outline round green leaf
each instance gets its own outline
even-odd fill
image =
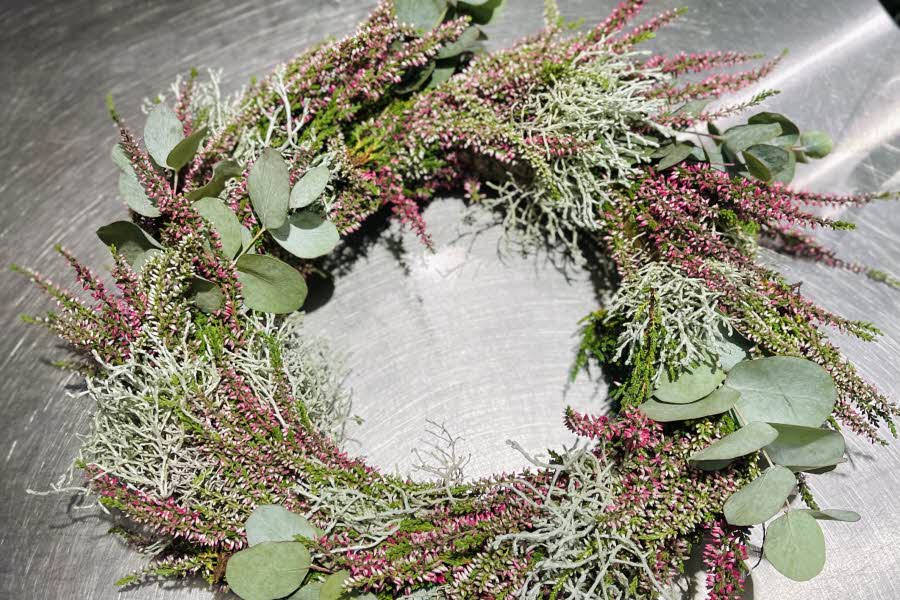
[[[130,172],[124,172],[120,174],[118,184],[119,193],[122,198],[133,211],[140,215],[151,218],[159,217],[161,214],[157,207],[151,202],[136,176],[129,166]]]
[[[442,21],[448,9],[446,0],[395,0],[394,4],[397,22],[411,25],[420,33],[424,33],[438,26]]]
[[[436,55],[436,59],[442,59],[454,57],[469,49],[474,44],[478,41],[481,31],[477,26],[471,26],[463,32],[457,40],[443,47]]]
[[[339,600],[344,592],[344,583],[349,576],[349,571],[343,570],[330,575],[322,585],[319,600]]]
[[[167,160],[170,153],[184,138],[183,133],[183,125],[173,110],[164,104],[160,103],[155,106],[148,115],[144,130],[144,142],[149,154],[159,165],[168,166]]]
[[[763,422],[754,421],[742,427],[723,438],[716,441],[706,448],[694,454],[688,459],[692,462],[728,460],[744,456],[765,447],[778,437],[778,432],[774,428]]]
[[[457,3],[457,11],[461,14],[467,14],[472,18],[472,22],[481,25],[487,25],[495,18],[504,5],[505,0],[470,0],[466,2],[461,1]]]
[[[777,181],[788,183],[794,178],[796,159],[793,153],[783,148],[769,144],[758,144],[745,149],[743,155],[750,173],[755,177],[763,181]]]
[[[757,124],[743,125],[730,128],[724,133],[725,143],[725,147],[731,152],[736,154],[753,145],[765,143],[781,135],[782,130],[780,124],[776,123],[768,123],[766,124]]]
[[[668,403],[682,404],[694,402],[710,394],[725,378],[725,373],[720,369],[706,365],[698,365],[694,370],[682,373],[675,381],[671,381],[667,372],[663,373],[653,394],[658,400]]]
[[[246,254],[239,257],[236,263],[238,278],[242,286],[244,301],[248,308],[266,313],[283,314],[293,312],[301,307],[307,296],[307,287],[304,279],[296,269],[269,255]]]
[[[836,392],[833,380],[827,371],[812,361],[797,357],[776,356],[744,361],[736,365],[728,374],[727,384],[742,394],[736,406],[747,421],[761,421],[818,427],[831,415],[836,399]]]
[[[792,510],[775,520],[768,528],[763,550],[765,557],[779,573],[795,581],[808,581],[820,573],[825,563],[825,540],[821,528],[813,517],[805,511]]]
[[[792,121],[782,114],[770,112],[762,112],[748,118],[748,124],[759,124],[776,123],[780,125],[781,129],[781,134],[770,142],[776,145],[790,147],[798,140],[799,134],[799,128]]]
[[[853,511],[847,510],[835,509],[817,510],[803,509],[802,513],[806,511],[809,515],[818,520],[829,520],[847,522],[857,522],[862,518],[859,514]]]
[[[330,179],[330,171],[326,166],[320,165],[309,170],[297,181],[290,195],[289,207],[293,209],[304,208],[316,201],[323,194]]]
[[[267,542],[238,551],[228,561],[226,567],[226,581],[233,591],[244,600],[273,600],[287,596],[297,590],[306,576],[311,563],[310,555],[303,543],[293,542]]]
[[[263,505],[255,508],[246,522],[245,526],[248,543],[251,547],[263,542],[282,541],[295,541],[295,536],[300,536],[309,539],[315,539],[319,537],[319,531],[304,517],[291,512],[280,505]]]
[[[669,422],[703,418],[704,417],[723,413],[731,409],[737,401],[740,393],[726,386],[721,386],[710,394],[698,401],[686,404],[674,404],[661,402],[651,399],[641,405],[639,409],[656,422]]]
[[[283,226],[270,232],[275,241],[285,249],[297,257],[309,259],[318,257],[328,253],[336,246],[340,239],[339,233],[333,223],[310,211],[305,211],[291,216]]]
[[[178,171],[194,157],[201,143],[207,134],[208,129],[203,127],[181,141],[171,150],[166,159],[166,164],[171,168]]]
[[[814,158],[822,158],[828,155],[833,148],[833,142],[830,136],[826,133],[819,131],[809,131],[801,134],[799,140],[801,148],[805,155]]]
[[[450,79],[456,71],[459,61],[457,57],[440,60],[435,63],[435,67],[431,75],[431,78],[428,87],[431,88],[436,87],[441,84]]]
[[[242,246],[241,225],[233,211],[220,198],[203,198],[193,203],[193,207],[202,218],[208,221],[214,230],[218,233],[222,246],[222,252],[228,257],[233,257],[239,252]]]
[[[684,143],[676,143],[671,149],[659,162],[656,166],[656,169],[660,171],[667,169],[681,162],[691,155],[695,148],[693,145]]]
[[[843,437],[839,432],[826,429],[775,423],[771,423],[772,427],[778,431],[778,438],[765,448],[768,455],[774,463],[784,466],[796,471],[801,470],[815,469],[837,464],[843,457],[845,449],[845,442]]]
[[[263,226],[271,231],[283,225],[287,216],[290,196],[289,175],[288,166],[278,152],[271,148],[265,148],[259,158],[249,171],[247,185],[251,203]]]
[[[227,181],[242,174],[242,170],[239,164],[233,160],[226,160],[216,163],[213,169],[213,174],[209,181],[205,185],[186,193],[186,197],[192,201],[205,197],[217,197],[224,188]]]
[[[115,252],[122,255],[135,271],[139,271],[146,261],[153,255],[161,250],[162,246],[151,236],[137,225],[129,221],[118,221],[99,228],[96,233],[104,244],[115,247]]]
[[[730,496],[724,505],[723,509],[727,522],[736,526],[749,526],[765,522],[780,510],[796,484],[796,477],[789,469],[775,465],[768,468],[754,480]]]
[[[287,598],[287,600],[319,600],[321,592],[322,584],[321,582],[311,582],[301,588]]]
[[[188,299],[202,311],[206,313],[212,313],[221,308],[224,303],[224,296],[218,285],[205,279],[199,277],[195,277],[190,280],[190,287],[188,295]]]

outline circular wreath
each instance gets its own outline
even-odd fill
[[[851,227],[807,207],[870,203],[877,195],[835,196],[796,191],[787,186],[799,164],[828,154],[832,141],[820,131],[802,132],[784,115],[763,111],[722,132],[712,122],[750,110],[773,93],[767,90],[740,104],[708,103],[763,79],[779,58],[742,72],[731,68],[759,57],[736,52],[649,56],[639,45],[680,14],[673,10],[631,27],[643,1],[625,0],[597,27],[576,33],[548,1],[545,29],[504,51],[484,53],[480,26],[494,18],[501,0],[443,1],[385,0],[353,35],[308,51],[234,98],[221,94],[217,78],[190,74],[148,105],[142,145],[109,107],[122,136],[112,155],[120,169],[119,190],[133,218],[101,227],[97,235],[113,250],[115,291],[63,249],[89,301],[25,271],[58,302],[59,312],[38,320],[74,346],[96,410],[78,462],[100,504],[126,517],[118,532],[155,555],[146,568],[119,581],[128,586],[153,577],[201,576],[250,600],[286,598],[671,598],[691,548],[702,547],[710,598],[738,598],[744,586],[749,528],[769,522],[762,553],[780,573],[799,582],[814,577],[826,561],[821,520],[857,520],[854,512],[819,508],[806,479],[844,461],[839,423],[879,443],[878,427],[896,418],[898,409],[863,379],[825,336],[823,325],[869,340],[878,332],[872,325],[842,318],[816,305],[755,256],[761,245],[896,284],[887,274],[843,261],[803,229]],[[605,307],[584,318],[573,376],[595,363],[607,372],[617,409],[611,418],[566,411],[563,419],[579,441],[541,460],[518,448],[534,466],[525,472],[464,481],[453,437],[444,430],[423,468],[434,476],[425,482],[383,473],[340,448],[349,402],[329,353],[305,337],[294,313],[305,303],[308,276],[335,263],[325,257],[372,216],[388,210],[430,244],[419,206],[455,189],[497,213],[522,249],[547,248],[568,260],[613,272],[614,294]]]

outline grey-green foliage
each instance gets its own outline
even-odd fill
[[[497,193],[482,200],[483,204],[501,211],[510,239],[529,249],[542,246],[545,242],[562,247],[578,262],[584,260],[578,245],[582,236],[589,236],[601,229],[597,219],[605,202],[620,202],[620,190],[628,188],[640,173],[641,163],[647,162],[646,149],[656,144],[649,136],[639,133],[641,126],[651,127],[652,117],[664,107],[661,101],[648,98],[647,91],[663,77],[657,73],[642,71],[642,77],[633,77],[635,67],[630,54],[609,54],[580,64],[551,86],[530,94],[518,113],[522,118],[510,126],[510,141],[568,136],[582,149],[571,156],[549,158],[521,143],[519,149],[536,173],[528,182],[511,177],[498,185],[490,185]]]
[[[274,600],[286,597],[299,588],[305,579],[311,564],[311,559],[308,549],[300,542],[264,542],[239,551],[229,558],[226,567],[225,578],[232,591],[244,600]]]
[[[188,137],[184,136],[182,123],[171,108],[164,103],[159,103],[149,113],[144,130],[144,142],[148,153],[158,165],[178,171],[193,158],[208,130],[202,126]]]
[[[162,245],[149,234],[136,224],[129,221],[118,221],[99,228],[96,233],[103,243],[114,249],[116,254],[121,254],[135,271],[140,271],[145,263],[151,258],[159,254],[162,250]]]
[[[111,156],[114,163],[120,170],[118,185],[119,194],[132,210],[143,216],[153,218],[157,217],[161,214],[155,205],[151,202],[139,181],[132,165],[121,146],[118,142],[113,148]]]
[[[238,258],[235,264],[244,299],[244,303],[248,308],[262,312],[276,314],[284,314],[294,312],[301,307],[307,296],[307,287],[305,281],[298,271],[289,265],[269,255],[245,254]]]
[[[296,514],[279,505],[261,505],[256,507],[245,523],[248,544],[251,546],[266,542],[294,541],[297,536],[308,539],[315,539],[321,535],[321,531],[311,524],[305,517]]]

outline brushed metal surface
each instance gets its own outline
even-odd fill
[[[559,421],[565,403],[603,412],[605,391],[584,380],[567,390],[564,379],[571,360],[577,319],[594,307],[593,288],[584,274],[567,279],[539,257],[497,256],[497,229],[476,237],[459,230],[462,202],[448,198],[425,212],[438,244],[432,255],[401,234],[405,251],[398,259],[395,243],[380,241],[336,280],[334,296],[307,317],[310,329],[331,339],[336,350],[347,354],[356,411],[365,421],[353,430],[354,448],[385,468],[409,469],[411,448],[423,438],[426,418],[445,422],[479,458],[469,465],[470,476],[523,466],[523,460],[502,443],[512,437],[534,451],[569,440]],[[191,66],[225,67],[226,82],[232,89],[326,35],[348,33],[373,2],[204,0],[199,2],[54,0],[32,3],[6,0],[0,8],[2,84],[0,91],[0,261],[31,264],[58,281],[71,278],[51,247],[62,242],[91,265],[109,265],[108,255],[90,232],[125,213],[115,198],[114,168],[107,158],[115,134],[105,114],[102,97],[111,90],[127,122],[140,125],[139,102]],[[784,91],[767,105],[790,114],[803,127],[830,130],[839,146],[829,158],[802,169],[796,184],[821,191],[900,189],[900,66],[900,32],[874,0],[731,1],[692,0],[689,14],[652,43],[668,51],[718,49],[777,51],[788,46],[792,52],[765,85]],[[95,511],[74,509],[68,496],[26,496],[26,488],[43,489],[70,465],[91,407],[66,397],[64,389],[78,382],[48,365],[65,353],[50,335],[17,322],[18,313],[42,313],[50,303],[6,270],[0,276],[0,390],[0,598],[57,600],[120,597],[111,582],[145,561],[105,533],[108,525]],[[810,600],[856,598],[894,600],[900,597],[900,444],[876,448],[850,436],[851,465],[812,482],[825,505],[857,509],[864,517],[859,524],[825,523],[830,558],[822,576],[803,585],[786,581],[764,564],[753,573],[756,598]],[[857,276],[782,260],[782,266],[811,296],[840,313],[878,323],[886,335],[875,345],[840,338],[841,347],[889,397],[900,400],[900,295]],[[859,223],[858,232],[827,234],[846,257],[900,272],[900,219],[896,204],[884,203],[847,215]],[[511,0],[504,19],[491,29],[492,43],[500,46],[540,25],[540,0]],[[215,597],[200,584],[149,585],[120,595],[132,599],[195,599]],[[560,0],[564,15],[596,22],[609,11],[611,1]],[[662,0],[648,10],[685,3]]]

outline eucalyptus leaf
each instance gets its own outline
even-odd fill
[[[746,361],[737,364],[728,374],[727,385],[739,391],[742,395],[736,405],[745,421],[761,421],[818,427],[831,415],[836,399],[836,390],[830,374],[817,364],[804,358],[781,356],[775,356]]]
[[[330,179],[330,171],[326,166],[321,165],[308,170],[296,183],[290,195],[289,205],[291,209],[305,208],[320,198],[324,192]]]
[[[414,92],[422,88],[430,79],[436,67],[435,62],[431,61],[420,69],[414,72],[414,77],[401,84],[395,91],[399,94],[406,94]]]
[[[255,250],[251,246],[254,237],[251,231],[246,226],[241,226],[241,237],[242,251],[247,254],[254,254]]]
[[[505,0],[470,0],[466,2],[461,1],[457,3],[457,10],[462,14],[466,14],[471,16],[473,22],[480,25],[487,25],[495,18],[504,5]]]
[[[185,194],[188,199],[192,201],[205,197],[217,197],[225,187],[227,181],[242,174],[242,170],[238,162],[231,159],[218,162],[213,168],[213,174],[209,181],[204,185]]]
[[[276,505],[262,505],[255,508],[245,523],[248,545],[253,546],[264,542],[295,541],[295,535],[312,540],[319,538],[319,530],[304,517],[291,512],[282,506]]]
[[[312,259],[328,253],[336,246],[340,239],[337,229],[334,224],[313,212],[305,211],[293,214],[283,226],[270,232],[274,240],[287,251],[300,258]]]
[[[238,258],[236,264],[246,306],[251,309],[267,313],[282,314],[294,312],[301,307],[307,296],[307,285],[302,276],[291,266],[269,255],[245,254]]]
[[[829,520],[847,522],[857,522],[862,518],[859,514],[853,511],[847,510],[835,509],[817,510],[803,509],[802,513],[806,511],[809,515],[818,520]]]
[[[130,172],[126,172],[120,173],[119,177],[118,186],[119,194],[129,207],[133,211],[142,216],[153,218],[159,217],[161,214],[157,207],[150,200],[133,171],[129,168]]]
[[[180,170],[183,166],[193,159],[201,143],[208,133],[208,129],[203,127],[181,141],[171,150],[166,159],[166,164],[176,171]]]
[[[131,162],[125,152],[122,148],[120,143],[115,143],[111,151],[111,158],[114,164],[124,173],[133,172],[133,168]]]
[[[731,409],[737,401],[740,393],[726,386],[720,386],[709,395],[695,402],[684,404],[674,404],[661,402],[651,399],[639,406],[640,410],[656,422],[669,422],[703,418],[704,417],[723,413]]]
[[[770,142],[776,145],[789,147],[796,143],[799,137],[799,127],[783,114],[771,112],[762,112],[752,116],[748,120],[748,124],[763,124],[776,123],[780,125],[781,129],[781,134]]]
[[[819,428],[785,424],[771,423],[772,427],[778,431],[778,438],[765,448],[769,457],[775,463],[796,470],[804,470],[820,468],[836,464],[842,459],[845,451],[845,442],[843,436],[837,431]]]
[[[657,170],[662,171],[678,164],[683,161],[691,155],[695,148],[693,145],[684,143],[676,143],[669,153],[660,160],[656,167]]]
[[[833,142],[830,136],[826,133],[819,131],[809,131],[801,134],[799,140],[801,148],[805,155],[814,158],[823,158],[829,154],[833,148]]]
[[[767,124],[759,124],[743,125],[730,128],[724,134],[725,139],[724,144],[730,152],[736,154],[753,145],[765,143],[775,138],[781,134],[781,125],[777,123],[769,123]]]
[[[755,479],[730,496],[723,506],[724,515],[729,524],[736,526],[749,526],[765,522],[776,514],[783,507],[786,500],[796,485],[796,478],[792,471],[779,465],[775,465],[766,469]]]
[[[147,260],[155,254],[161,251],[162,247],[155,239],[137,225],[129,221],[118,221],[99,228],[96,233],[102,242],[108,246],[114,246],[116,254],[121,254],[135,271],[139,271]]]
[[[302,587],[287,598],[286,600],[319,600],[321,592],[322,584],[321,582],[311,582]]]
[[[205,313],[212,313],[218,310],[223,306],[225,297],[218,285],[208,280],[198,277],[193,277],[190,281],[190,287],[188,293],[188,300]]]
[[[734,366],[750,357],[749,351],[751,344],[733,329],[730,333],[721,327],[717,330],[716,341],[712,350],[717,355],[719,365],[727,374]]]
[[[456,71],[458,64],[458,58],[452,58],[437,61],[433,72],[428,86],[430,88],[436,87],[441,84],[450,79]]]
[[[692,462],[731,460],[755,452],[773,442],[778,436],[778,431],[766,423],[754,421],[716,441],[706,448],[692,455],[688,460]]]
[[[218,233],[222,246],[222,252],[228,257],[234,257],[242,248],[241,225],[237,217],[231,209],[220,198],[203,198],[193,203],[193,207],[201,217],[208,221],[213,228]]]
[[[250,170],[248,176],[247,185],[251,203],[263,226],[270,231],[281,227],[287,218],[290,195],[289,174],[288,167],[279,152],[271,148],[266,148]]]
[[[424,33],[438,26],[442,21],[448,9],[446,0],[395,0],[394,4],[397,21],[401,23],[411,25],[420,33]]]
[[[659,400],[666,403],[683,404],[694,402],[710,394],[725,378],[725,373],[719,368],[704,364],[695,367],[692,371],[687,371],[683,373],[673,381],[670,380],[668,372],[664,372],[659,381],[653,395]]]
[[[170,166],[167,162],[170,153],[184,138],[182,124],[173,110],[161,102],[155,106],[149,113],[144,130],[144,142],[150,156],[161,166]]]
[[[320,596],[320,600],[340,600],[344,592],[344,583],[350,574],[345,569],[332,574],[326,579],[321,588]]]
[[[791,510],[771,523],[767,531],[763,551],[765,557],[779,573],[795,581],[808,581],[820,573],[825,563],[825,542],[823,532],[813,516],[804,511]]]
[[[441,48],[435,57],[438,59],[444,59],[454,57],[468,50],[474,44],[478,41],[481,31],[477,26],[471,26],[464,31],[457,40]]]
[[[242,550],[231,556],[227,562],[225,578],[232,591],[245,600],[273,600],[287,596],[297,590],[307,575],[311,562],[310,554],[304,545],[298,542],[265,542]]]
[[[796,159],[793,153],[783,148],[769,144],[757,144],[744,150],[743,155],[750,173],[757,178],[763,181],[777,181],[788,183],[794,178]]]

